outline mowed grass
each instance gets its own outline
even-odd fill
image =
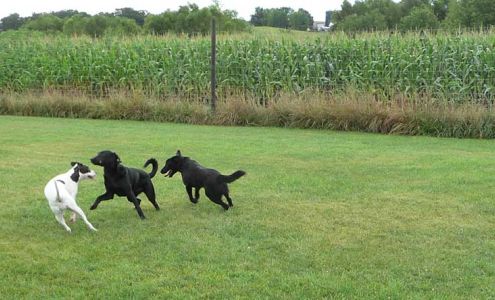
[[[0,121],[0,270],[0,295],[2,299],[33,298],[113,299],[118,298],[212,298],[221,299],[244,298],[286,299],[321,298],[443,298],[490,298],[495,296],[495,148],[492,140],[467,140],[392,136],[295,129],[197,126],[143,122],[9,117],[1,116]],[[99,232],[90,232],[80,220],[70,225],[74,231],[70,235],[57,223],[43,196],[44,184],[55,175],[68,170],[70,161],[78,160],[89,164],[89,158],[101,150],[110,149],[117,152],[126,166],[140,167],[150,157],[156,157],[162,165],[178,148],[205,166],[214,167],[225,174],[241,168],[249,174],[230,185],[235,207],[226,212],[202,195],[197,206],[189,202],[179,174],[171,179],[157,175],[154,179],[158,202],[162,209],[158,212],[143,198],[142,206],[147,219],[142,222],[128,201],[121,197],[101,203],[97,210],[88,210],[94,199],[104,191],[102,169],[96,166],[97,180],[81,182],[77,201]]]

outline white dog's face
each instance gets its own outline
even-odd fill
[[[78,162],[74,162],[70,164],[73,166],[74,174],[71,175],[71,178],[75,179],[76,182],[80,180],[87,179],[93,179],[96,175],[96,173],[88,167],[88,166]]]

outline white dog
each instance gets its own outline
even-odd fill
[[[59,223],[69,232],[72,230],[67,225],[64,218],[64,211],[68,209],[72,211],[71,222],[76,222],[76,214],[80,216],[89,228],[94,231],[97,231],[87,219],[83,211],[76,203],[76,197],[78,190],[78,185],[79,181],[88,178],[93,179],[96,175],[95,171],[90,170],[88,166],[78,162],[71,162],[72,168],[67,173],[58,175],[50,180],[46,185],[44,191],[45,196],[47,199],[50,207]]]

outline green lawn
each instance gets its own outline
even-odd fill
[[[223,299],[240,298],[293,299],[314,298],[444,298],[493,298],[495,294],[495,141],[392,136],[308,130],[198,126],[144,122],[30,118],[0,116],[0,299],[42,298],[137,298],[212,298]],[[165,160],[179,149],[204,165],[228,173],[238,169],[244,170],[249,174],[230,185],[235,207],[226,212],[202,195],[198,205],[190,204],[179,175],[171,179],[158,175],[153,179],[161,211],[156,212],[148,201],[143,199],[143,210],[148,219],[141,221],[129,202],[122,197],[101,203],[97,210],[90,211],[89,207],[97,196],[104,191],[101,167],[91,166],[98,174],[97,180],[81,182],[77,201],[99,232],[90,232],[81,221],[70,225],[73,231],[70,235],[57,223],[43,195],[44,184],[55,175],[68,170],[70,161],[77,160],[87,163],[99,150],[110,149],[116,151],[125,165],[139,167],[150,157],[156,157],[162,167]]]

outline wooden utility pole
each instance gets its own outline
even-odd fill
[[[211,106],[212,112],[215,112],[216,108],[216,102],[217,98],[216,91],[216,23],[215,18],[212,18],[211,27]]]

